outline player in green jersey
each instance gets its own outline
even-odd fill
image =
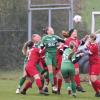
[[[53,88],[53,90],[57,91],[56,87],[54,86],[54,82],[53,78],[54,78],[53,72],[56,68],[56,56],[57,44],[60,42],[64,42],[64,40],[59,37],[60,36],[54,35],[54,31],[52,27],[48,27],[46,28],[45,28],[44,32],[46,35],[42,37],[42,42],[41,40],[42,47],[45,47],[45,61],[47,65],[49,74],[49,79],[51,84]]]
[[[74,79],[75,74],[75,70],[73,62],[74,63],[76,63],[80,58],[81,53],[76,59],[76,57],[74,51],[74,44],[72,43],[71,42],[69,48],[66,48],[63,53],[62,60],[61,69],[62,75],[64,79],[65,83],[65,86],[68,91],[69,96],[72,92],[72,94],[75,98],[76,96],[76,87]]]

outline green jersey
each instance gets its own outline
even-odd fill
[[[62,57],[62,62],[66,62],[69,63],[67,62],[72,63],[71,61],[72,59],[72,61],[75,60],[75,54],[73,55],[71,60],[69,60],[68,58],[69,54],[73,51],[69,48],[65,49],[65,50]]]
[[[68,48],[66,49],[65,50],[62,57],[61,70],[63,78],[65,78],[69,76],[69,75],[74,76],[75,74],[74,64],[71,62],[72,61],[68,59],[69,54],[73,51],[69,48]],[[73,61],[75,59],[75,55],[73,55],[72,58]]]
[[[58,41],[58,39],[62,39],[58,36],[56,35],[47,35],[43,37],[42,40],[42,44],[45,45],[46,51],[47,52],[56,52],[57,45]]]

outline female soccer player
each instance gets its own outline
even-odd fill
[[[17,94],[20,93],[20,89],[24,83],[26,79],[27,74],[26,73],[25,66],[26,68],[26,63],[28,55],[29,48],[30,49],[31,49],[33,45],[33,42],[31,41],[27,41],[26,43],[25,41],[24,47],[23,45],[22,51],[25,56],[24,63],[23,75],[19,80],[18,88],[17,88],[16,92]]]
[[[66,43],[64,44],[69,46],[70,42],[73,42],[75,46],[75,51],[77,52],[78,47],[80,44],[80,42],[77,35],[77,30],[76,29],[72,29],[68,32],[67,37],[68,37],[65,42]],[[80,82],[79,71],[79,67],[78,63],[76,63],[74,64],[75,70],[75,77],[74,77],[77,87],[77,91],[85,92],[82,87]]]
[[[40,76],[38,71],[36,67],[37,67],[37,64],[39,64],[40,58],[40,49],[35,47],[34,45],[29,51],[28,59],[26,64],[26,68],[25,69],[27,73],[27,76],[30,77],[30,82],[28,82],[27,86],[23,89],[24,90],[20,92],[23,94],[26,94],[27,89],[29,88],[31,82],[32,84],[33,80],[35,81],[37,86],[39,90],[39,93],[42,94],[47,95],[43,90],[43,88]]]
[[[98,47],[98,43],[96,43],[96,35],[95,34],[91,34],[89,40],[87,47],[89,51],[89,66],[90,64],[89,69],[89,75],[92,85],[92,86],[94,89],[96,93],[95,95],[96,97],[100,97],[100,81],[98,80],[98,76],[100,73],[100,58],[98,52],[99,54]]]
[[[62,76],[63,76],[65,82],[65,86],[68,91],[68,93],[70,96],[72,91],[72,96],[76,97],[76,85],[74,80],[75,72],[74,64],[72,63],[76,63],[76,60],[77,62],[80,58],[82,54],[79,54],[81,55],[76,58],[75,57],[75,48],[74,43],[71,42],[69,46],[69,47],[66,48],[63,53],[61,67]]]
[[[53,90],[57,91],[57,90],[54,85],[54,78],[53,80],[54,77],[53,72],[56,68],[56,57],[57,43],[60,42],[64,42],[64,40],[63,40],[59,37],[56,35],[54,35],[54,31],[52,27],[48,27],[46,28],[45,28],[44,32],[46,35],[42,37],[42,48],[44,45],[45,49],[45,61],[47,65],[49,74],[49,79],[51,83],[51,85],[53,88]]]
[[[47,66],[45,62],[45,49],[41,49],[40,56],[40,61],[38,65],[37,64],[37,69],[40,73],[41,79],[44,86],[44,91],[47,92],[48,92],[48,89],[49,79]],[[34,46],[38,48],[40,48],[41,42],[41,36],[38,34],[33,34],[32,37],[33,43],[34,41]]]

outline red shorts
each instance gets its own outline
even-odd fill
[[[89,71],[89,75],[99,75],[100,73],[100,64],[90,64]]]
[[[79,68],[79,64],[77,63],[75,63],[74,66],[74,68]]]
[[[27,64],[25,69],[27,73],[27,75],[30,77],[32,77],[40,72],[37,71],[37,69],[35,65],[29,65]]]

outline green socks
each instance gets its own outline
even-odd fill
[[[51,85],[54,85],[53,74],[54,73],[49,73],[49,79],[51,83]]]
[[[73,82],[71,83],[72,93],[76,93],[76,86],[75,82]]]
[[[68,88],[71,88],[71,84],[66,82],[65,85],[65,87],[68,91]]]
[[[27,78],[23,78],[23,77],[19,79],[19,86],[21,87],[24,83],[26,79]]]

